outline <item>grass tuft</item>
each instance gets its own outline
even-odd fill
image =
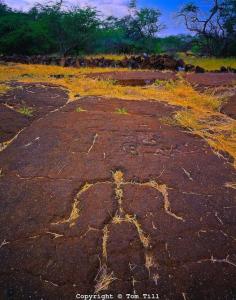
[[[127,115],[128,113],[128,111],[124,108],[117,108],[115,112],[118,114]]]
[[[80,112],[84,112],[88,111],[80,107],[77,107],[76,109],[76,113],[77,111],[78,113]]]
[[[5,94],[10,88],[11,87],[6,84],[0,84],[0,95]]]
[[[111,283],[117,279],[118,278],[114,277],[114,272],[108,273],[108,270],[106,265],[103,265],[99,270],[99,271],[95,279],[96,283],[95,288],[95,292],[93,293],[97,294],[103,291],[106,291],[109,287]]]
[[[225,184],[226,189],[227,188],[236,189],[236,182],[228,182],[226,183]]]
[[[213,150],[216,154],[222,152],[228,153],[234,160],[234,165],[236,168],[235,158],[236,160],[236,121],[218,112],[212,112],[208,111],[202,112],[191,110],[184,111],[179,111],[175,117],[181,126],[188,128],[192,133],[197,135],[201,137],[211,146]]]
[[[26,106],[19,108],[17,111],[23,115],[30,117],[33,116],[33,109],[29,107],[24,107]]]

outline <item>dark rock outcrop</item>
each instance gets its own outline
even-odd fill
[[[153,55],[149,56],[141,55],[136,56],[126,57],[122,60],[117,60],[107,59],[103,57],[99,58],[93,58],[71,57],[67,57],[59,58],[61,57],[43,56],[40,55],[36,56],[30,56],[15,55],[11,56],[0,56],[0,61],[5,62],[10,62],[28,64],[34,64],[57,65],[67,67],[120,67],[134,69],[155,69],[162,70],[166,69],[171,70],[177,70],[180,68],[184,68],[184,60],[177,60],[173,57],[169,55]]]
[[[187,72],[191,72],[195,70],[195,69],[194,65],[190,64],[186,64],[185,67],[185,71]]]
[[[204,73],[205,71],[205,69],[199,66],[196,66],[195,71],[197,73]]]

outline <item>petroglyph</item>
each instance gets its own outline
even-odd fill
[[[80,210],[78,206],[79,204],[79,199],[81,195],[82,194],[92,187],[94,185],[86,183],[80,190],[77,194],[72,205],[72,209],[69,217],[65,219],[59,221],[55,223],[51,223],[54,224],[58,224],[69,223],[70,227],[74,225],[75,225],[75,221],[79,218]]]
[[[156,190],[162,194],[163,198],[165,212],[169,215],[176,219],[184,222],[185,221],[183,217],[179,216],[171,211],[171,205],[169,200],[168,191],[168,187],[164,184],[160,184],[155,181],[151,180],[151,181],[140,183],[132,181],[133,182],[127,182],[124,184],[131,184],[140,186],[144,186],[155,189]]]
[[[65,218],[56,222],[53,222],[52,225],[62,224],[69,223],[70,228],[71,227],[75,225],[77,220],[78,219],[80,214],[80,210],[79,206],[80,196],[94,186],[99,184],[103,184],[107,183],[110,184],[110,182],[105,181],[103,182],[89,183],[85,183],[76,195],[72,204],[72,208],[70,214],[68,218]]]
[[[189,298],[204,299],[205,291],[211,299],[227,297],[231,300],[234,290],[234,279],[236,272],[234,252],[236,238],[234,224],[235,208],[235,173],[231,166],[214,155],[206,144],[194,135],[175,127],[158,122],[161,116],[172,116],[176,109],[162,104],[157,101],[124,101],[124,106],[130,113],[130,117],[114,114],[121,102],[117,98],[109,101],[100,97],[85,97],[49,114],[52,108],[59,107],[58,98],[45,112],[41,103],[35,120],[27,122],[26,128],[6,150],[0,153],[1,224],[0,257],[1,265],[0,292],[14,293],[14,297],[31,297],[36,293],[39,298],[68,299],[77,292],[82,294],[127,292],[140,294],[156,290],[163,299],[176,298],[185,300]],[[5,135],[2,141],[10,140],[22,128],[21,121],[10,135]],[[74,113],[78,105],[89,111],[89,115]],[[31,107],[31,99],[27,99],[27,106]],[[9,98],[9,104],[17,102]]]
[[[143,230],[142,225],[135,214],[133,215],[126,212],[123,207],[124,193],[123,186],[139,186],[154,189],[162,195],[164,204],[163,208],[165,212],[176,220],[181,221],[185,221],[182,217],[172,212],[168,194],[168,188],[165,184],[161,184],[154,180],[145,182],[125,181],[124,174],[121,170],[112,171],[112,180],[108,181],[98,181],[94,183],[85,183],[81,188],[74,199],[71,211],[69,216],[52,224],[52,225],[67,224],[71,227],[75,225],[80,216],[83,212],[80,208],[80,198],[82,194],[86,194],[86,192],[96,185],[103,184],[109,184],[114,186],[114,193],[118,208],[114,215],[110,216],[110,220],[105,224],[102,230],[102,248],[101,269],[96,278],[96,282],[95,291],[98,292],[107,289],[110,283],[115,280],[113,272],[109,273],[107,269],[107,259],[108,261],[107,244],[110,236],[109,227],[112,224],[118,225],[124,222],[132,224],[137,232],[141,244],[142,244],[144,251],[145,263],[145,267],[147,270],[150,278],[156,283],[159,277],[158,273],[156,272],[158,268],[158,264],[155,260],[154,256],[151,251],[152,246],[151,243],[151,237]],[[155,270],[155,274],[151,274],[152,270]],[[58,234],[55,238],[60,237]]]

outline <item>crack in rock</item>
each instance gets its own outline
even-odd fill
[[[234,267],[236,267],[236,263],[233,262],[229,260],[229,256],[227,256],[227,257],[223,259],[220,259],[214,258],[212,255],[211,258],[202,259],[196,262],[199,263],[209,262],[216,263],[225,263],[230,265]]]
[[[94,136],[92,144],[89,149],[88,148],[87,155],[88,155],[93,148],[96,142],[96,140],[98,136],[97,132]]]
[[[4,151],[13,141],[17,139],[19,135],[25,128],[22,129],[11,139],[7,141],[0,143],[0,152]]]

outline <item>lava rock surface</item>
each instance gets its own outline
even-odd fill
[[[235,179],[235,170],[228,162],[216,156],[204,141],[180,128],[166,125],[162,118],[169,118],[179,108],[155,101],[130,101],[97,97],[85,97],[65,105],[64,97],[57,97],[59,91],[55,89],[55,96],[61,108],[50,112],[45,108],[45,115],[27,125],[0,154],[0,266],[0,299],[75,299],[75,294],[113,293],[115,297],[119,293],[158,293],[161,299],[234,299],[236,294],[235,284],[236,280],[236,222],[235,190],[231,187]],[[46,92],[42,101],[48,102],[52,97]],[[30,85],[33,93],[38,86]],[[125,108],[127,113],[123,113],[117,108]]]

